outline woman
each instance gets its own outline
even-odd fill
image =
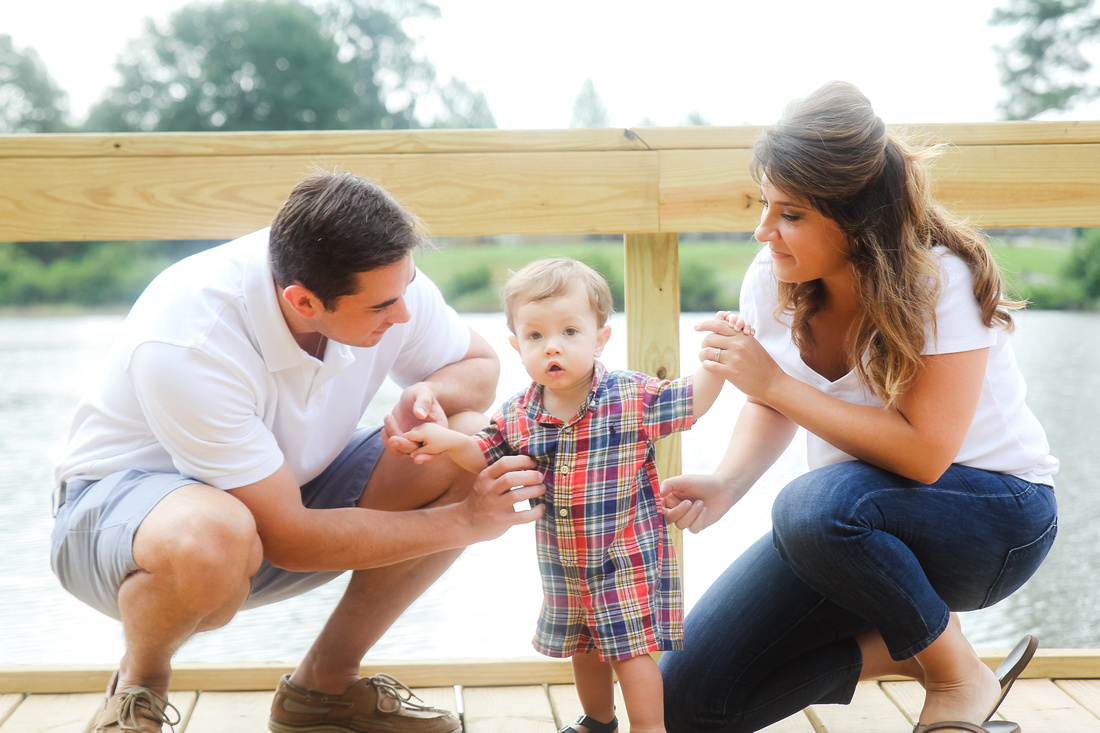
[[[754,731],[812,704],[850,702],[857,681],[893,673],[919,679],[927,693],[916,731],[1018,731],[1016,724],[987,722],[1035,649],[1027,638],[996,674],[985,667],[963,635],[955,612],[989,606],[1014,592],[1032,575],[1048,552],[1058,528],[1052,478],[1057,469],[1041,427],[1024,403],[1024,387],[1008,342],[1015,303],[1003,299],[1001,278],[984,238],[949,215],[930,195],[925,152],[910,147],[884,125],[857,88],[834,81],[796,105],[754,145],[753,169],[763,208],[755,238],[766,245],[745,275],[740,315],[723,314],[705,325],[704,358],[747,396],[727,451],[713,475],[670,478],[662,487],[667,518],[683,529],[701,531],[729,510],[787,447],[799,425],[808,430],[810,471],[783,488],[773,507],[773,531],[747,550],[706,593],[686,619],[685,651],[663,655],[668,731]]]

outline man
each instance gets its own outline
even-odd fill
[[[541,478],[528,458],[496,465],[475,477],[443,458],[418,465],[384,449],[388,431],[356,425],[387,374],[405,389],[390,418],[401,431],[428,420],[473,433],[487,422],[481,412],[492,404],[499,367],[491,347],[461,322],[431,282],[415,269],[410,252],[422,242],[418,222],[375,184],[348,173],[320,173],[301,181],[269,227],[185,260],[164,271],[134,305],[98,386],[78,406],[67,451],[57,470],[59,508],[51,560],[62,584],[79,599],[122,621],[126,648],[94,731],[160,731],[175,710],[166,700],[173,654],[192,635],[225,625],[239,610],[295,596],[353,569],[347,591],[301,664],[278,684],[269,725],[273,731],[326,730],[450,733],[460,727],[456,716],[412,702],[407,688],[385,675],[359,680],[360,660],[398,616],[442,573],[464,547],[536,518],[542,509],[516,511],[512,504],[542,494]]]

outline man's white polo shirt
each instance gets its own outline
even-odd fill
[[[267,228],[181,261],[157,277],[134,305],[97,386],[84,397],[75,414],[67,453],[55,472],[58,483],[72,478],[97,479],[126,468],[180,473],[221,489],[236,488],[268,477],[286,460],[301,484],[318,475],[343,449],[387,375],[404,388],[466,355],[471,333],[428,278],[418,271],[404,296],[412,318],[406,323],[393,325],[374,347],[353,347],[329,341],[322,362],[304,353],[295,341],[280,311],[267,257]]]

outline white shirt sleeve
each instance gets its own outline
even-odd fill
[[[470,329],[460,318],[456,311],[447,304],[437,286],[425,275],[418,270],[406,293],[406,299],[411,315],[410,321],[404,325],[404,340],[399,353],[391,368],[390,377],[403,388],[422,380],[441,368],[462,359],[468,352],[471,340]]]
[[[146,342],[137,347],[131,357],[127,373],[143,415],[157,440],[170,456],[177,471],[218,488],[234,488],[258,481],[274,473],[283,462],[283,455],[272,432],[262,421],[257,406],[262,391],[246,369],[218,362],[213,357],[191,348],[158,342]]]
[[[940,254],[941,272],[940,292],[935,315],[935,324],[929,324],[924,354],[955,353],[994,346],[998,331],[982,324],[980,307],[974,295],[972,273],[964,261],[945,250],[936,250]]]

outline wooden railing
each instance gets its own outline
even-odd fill
[[[758,190],[747,170],[752,143],[760,131],[755,127],[696,127],[623,130],[324,132],[0,136],[0,241],[229,239],[266,225],[294,184],[314,168],[347,170],[374,178],[425,221],[434,235],[553,234],[624,234],[628,367],[652,374],[677,377],[679,303],[678,232],[750,231],[756,226]],[[934,170],[938,196],[957,213],[984,228],[1100,226],[1100,122],[1023,122],[909,127],[923,141],[949,143]],[[660,446],[659,463],[664,477],[680,472],[680,445],[675,436]]]

